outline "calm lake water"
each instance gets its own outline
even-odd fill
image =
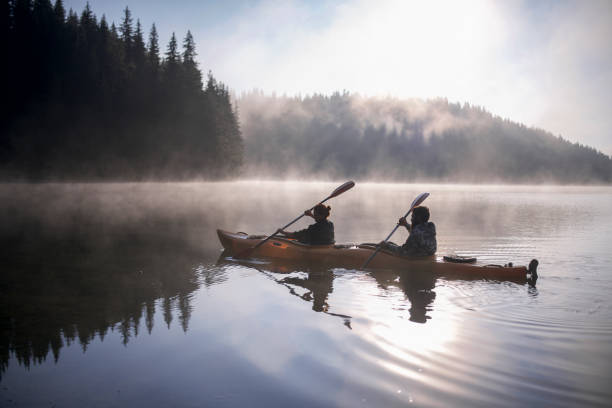
[[[431,192],[427,202],[438,231],[438,254],[473,255],[488,262],[526,264],[533,258],[540,260],[538,287],[510,282],[447,280],[395,272],[315,268],[292,269],[257,261],[236,263],[223,259],[215,228],[264,234],[274,231],[326,196],[340,183],[235,182],[231,183],[185,183],[0,185],[0,238],[2,242],[0,288],[0,407],[167,407],[319,406],[372,407],[611,406],[612,396],[612,187],[557,187],[361,184],[330,202],[337,242],[378,242],[388,234],[419,192]],[[398,230],[392,239],[402,243],[407,232]],[[309,225],[302,219],[293,230]]]

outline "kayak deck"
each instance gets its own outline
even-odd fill
[[[263,236],[251,236],[242,232],[234,233],[218,229],[217,234],[225,250],[232,254],[240,256],[245,255],[261,258],[267,258],[292,262],[300,262],[317,263],[351,269],[360,269],[364,263],[376,249],[376,244],[320,245],[306,245],[293,240],[281,237],[273,237],[264,243],[250,254],[250,250],[267,237]],[[537,260],[531,261],[529,270],[526,266],[500,265],[486,265],[475,263],[461,263],[449,261],[435,255],[422,257],[411,257],[401,256],[382,248],[368,265],[368,269],[398,269],[412,271],[423,271],[442,276],[527,281],[531,280],[534,285],[537,278]]]

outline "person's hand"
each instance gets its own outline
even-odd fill
[[[377,246],[382,248],[383,247],[387,246],[386,245],[386,243],[384,240],[380,242]]]
[[[407,221],[405,217],[401,217],[398,221],[398,224],[404,226],[408,228],[409,227]]]
[[[275,234],[279,234],[284,235],[285,233],[285,232],[282,228],[278,228]]]
[[[314,218],[314,217],[310,209],[309,210],[305,210],[304,213],[305,216],[308,216]]]

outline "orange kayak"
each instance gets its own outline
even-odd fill
[[[510,263],[506,265],[487,265],[476,262],[466,263],[455,260],[444,260],[452,258],[438,256],[414,257],[400,256],[383,248],[368,265],[368,269],[389,269],[420,272],[424,271],[440,276],[467,278],[484,278],[500,280],[526,281],[533,285],[537,279],[537,260],[532,260],[529,266],[514,266]],[[250,257],[263,258],[294,263],[313,263],[358,270],[376,249],[376,244],[324,245],[309,245],[300,243],[294,240],[281,237],[274,237],[249,254]],[[238,255],[252,248],[267,237],[249,235],[242,232],[234,233],[218,229],[217,233],[224,248],[229,254]]]

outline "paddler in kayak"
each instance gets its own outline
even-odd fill
[[[302,243],[312,245],[327,245],[335,243],[334,236],[334,226],[332,222],[327,219],[330,215],[331,207],[321,204],[314,207],[314,211],[307,210],[303,213],[307,216],[314,218],[316,222],[305,229],[293,232],[287,232],[281,229],[278,230],[277,233],[297,240]]]
[[[436,232],[435,226],[433,222],[429,222],[430,214],[429,209],[423,205],[413,208],[411,220],[411,224],[408,224],[405,216],[399,219],[398,224],[403,226],[409,231],[409,235],[405,243],[401,247],[392,242],[385,243],[384,241],[379,244],[384,248],[403,256],[427,256],[434,255],[437,249]]]

